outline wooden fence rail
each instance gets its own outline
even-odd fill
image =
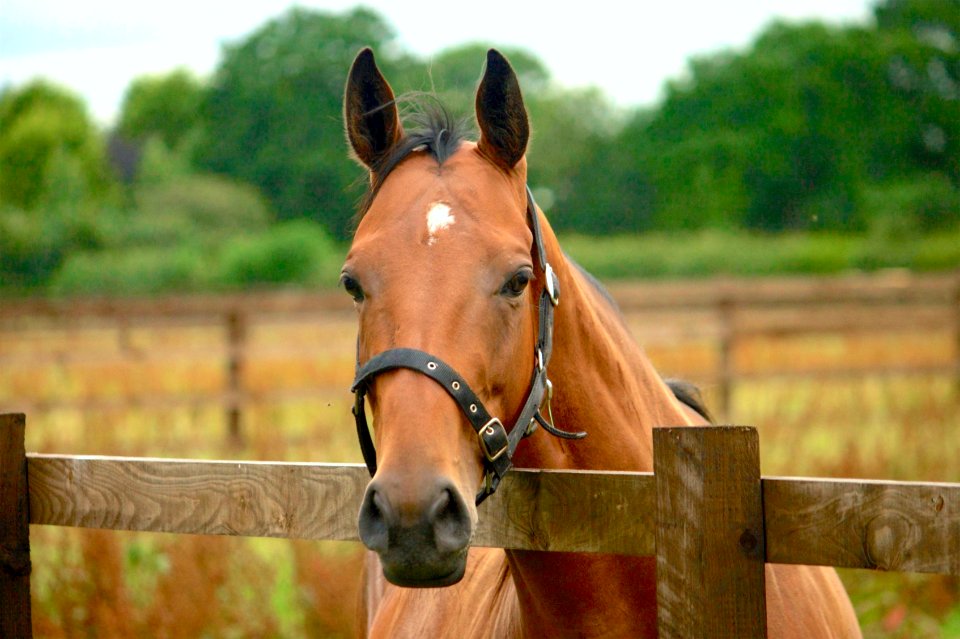
[[[749,427],[725,427],[667,428],[654,430],[654,473],[515,470],[507,475],[499,492],[482,506],[476,545],[521,549],[655,555],[658,562],[658,613],[661,637],[766,637],[763,563],[805,564],[960,575],[960,484],[760,477],[757,430]],[[24,415],[0,415],[0,637],[30,637],[28,522],[32,524],[162,532],[314,539],[357,540],[356,515],[368,477],[364,466],[236,461],[210,461],[24,454]]]

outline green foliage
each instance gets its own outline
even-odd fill
[[[105,164],[103,143],[87,114],[83,102],[65,90],[42,81],[36,81],[17,89],[9,89],[0,95],[0,199],[5,205],[31,211],[51,200],[97,200],[106,197],[112,185]]]
[[[198,174],[177,175],[164,181],[144,184],[135,188],[136,216],[138,221],[153,225],[180,225],[194,233],[196,240],[215,241],[233,233],[265,231],[272,217],[266,203],[254,187],[236,182],[222,176]]]
[[[352,211],[361,191],[351,186],[358,182],[358,171],[347,157],[341,120],[341,105],[344,77],[355,54],[363,46],[369,45],[388,53],[393,35],[381,18],[365,8],[339,15],[296,8],[265,25],[243,41],[227,47],[207,96],[204,112],[205,140],[199,147],[199,161],[202,167],[253,184],[266,196],[281,219],[308,218],[320,222],[337,237],[346,238]],[[380,56],[389,61],[389,54]]]
[[[524,49],[504,49],[520,77],[533,126],[528,181],[558,231],[613,236],[609,242],[572,238],[572,252],[603,277],[808,272],[904,267],[922,269],[957,267],[960,225],[960,0],[882,0],[875,6],[876,27],[773,23],[745,50],[723,52],[691,60],[687,74],[668,83],[662,105],[629,113],[616,110],[596,89],[570,90],[555,86],[542,62]],[[330,238],[346,239],[366,175],[348,158],[341,125],[342,88],[347,69],[359,48],[372,45],[397,94],[431,92],[455,114],[472,119],[474,95],[487,44],[459,45],[426,62],[396,47],[392,30],[380,16],[364,8],[338,14],[296,8],[225,48],[222,63],[209,83],[182,71],[136,79],[126,94],[116,137],[135,142],[120,191],[106,166],[103,136],[91,123],[81,102],[67,91],[40,81],[0,92],[0,287],[34,290],[109,292],[139,292],[291,282],[303,285],[332,283],[337,249]]]
[[[917,270],[939,270],[960,267],[960,232],[955,229],[936,234],[915,237],[907,241],[889,236],[809,233],[789,233],[774,235],[710,230],[693,233],[654,233],[642,235],[621,235],[604,238],[570,235],[562,238],[563,247],[579,264],[601,279],[684,277],[698,277],[721,274],[748,276],[813,273],[817,274],[836,273],[848,270],[877,270],[887,268],[909,268]]]
[[[136,176],[136,182],[141,186],[157,185],[166,183],[189,176],[195,172],[188,153],[181,146],[175,150],[170,148],[157,134],[147,137],[140,147],[140,153]],[[191,144],[186,142],[186,146],[193,148]]]
[[[124,233],[112,235],[116,244],[95,250],[77,250],[59,253],[43,275],[50,278],[47,290],[54,295],[142,295],[239,288],[264,285],[334,286],[342,251],[316,223],[304,220],[281,223],[261,233],[225,237],[222,244],[210,245],[186,234],[196,230],[188,226],[176,226],[176,220],[150,226],[130,223],[122,213],[112,219],[112,224],[125,224]],[[45,255],[37,246],[27,246],[22,253],[34,260]],[[45,237],[38,234],[27,237],[35,242]]]
[[[902,238],[924,232],[957,228],[960,223],[960,190],[942,175],[932,174],[913,179],[873,185],[864,191],[864,206],[871,211],[871,231],[896,232]]]
[[[122,103],[117,129],[125,137],[135,140],[143,140],[156,135],[171,149],[176,148],[199,126],[204,87],[189,71],[181,69],[161,76],[143,76],[134,80],[127,90]]]
[[[0,282],[0,286],[9,289],[24,289],[36,286],[46,280],[54,271],[62,261],[66,247],[66,243],[63,230],[59,224],[51,224],[42,218],[17,210],[8,209],[0,212]]]
[[[927,220],[950,220],[951,193],[960,183],[960,7],[956,1],[889,0],[876,8],[880,28],[831,27],[818,23],[795,24],[773,23],[743,52],[724,52],[692,60],[686,77],[668,83],[664,103],[652,111],[638,111],[618,135],[596,138],[596,146],[571,183],[574,194],[556,216],[560,227],[591,233],[630,230],[727,229],[861,231],[870,226],[876,214],[874,192],[888,184],[924,183],[919,189],[937,184],[927,198],[944,204],[925,208]],[[936,227],[919,214],[916,221],[928,228]],[[612,210],[620,221],[606,219]]]
[[[261,235],[234,238],[224,246],[221,257],[218,281],[226,286],[245,286],[270,284],[329,285],[336,281],[336,263],[342,256],[322,227],[308,220],[296,220],[277,225]]]
[[[166,292],[187,292],[204,288],[204,275],[207,271],[204,252],[197,245],[183,245],[175,247],[144,247],[102,250],[95,252],[75,252],[70,254],[51,280],[48,289],[52,295],[148,295]]]

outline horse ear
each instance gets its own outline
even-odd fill
[[[476,113],[481,132],[479,146],[482,153],[507,170],[512,169],[524,155],[529,138],[529,125],[518,80],[515,73],[506,58],[494,48],[488,51],[485,71],[476,95]]]
[[[403,132],[393,91],[377,66],[372,49],[364,48],[355,58],[346,83],[344,102],[344,120],[348,139],[357,159],[370,169],[374,168],[379,160],[402,138]]]

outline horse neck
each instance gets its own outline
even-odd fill
[[[567,442],[540,431],[520,444],[514,461],[518,467],[652,471],[652,428],[657,425],[678,425],[688,423],[685,414],[632,337],[618,311],[594,283],[562,255],[555,238],[541,216],[547,249],[561,282],[561,302],[556,310],[553,354],[548,369],[555,388],[552,410],[557,428],[588,433],[585,439]],[[653,558],[587,554],[510,551],[506,552],[517,589],[522,627],[526,636],[656,636],[655,562]]]
[[[541,217],[547,251],[561,282],[561,304],[556,308],[552,357],[548,369],[555,391],[552,408],[557,428],[589,433],[585,439],[569,443],[542,432],[524,442],[517,451],[516,465],[541,468],[652,471],[652,428],[657,425],[681,425],[689,423],[683,410],[634,339],[620,313],[602,290],[562,254],[556,239],[545,220]]]

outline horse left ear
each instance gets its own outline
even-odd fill
[[[509,63],[503,55],[494,49],[489,49],[487,57],[486,68],[476,96],[476,112],[481,134],[478,146],[481,152],[503,168],[510,171],[525,154],[529,136],[529,124],[517,76]]]
[[[377,66],[372,49],[364,48],[356,57],[350,71],[346,85],[344,100],[344,121],[348,139],[357,159],[373,171],[379,161],[404,135],[393,91]]]

